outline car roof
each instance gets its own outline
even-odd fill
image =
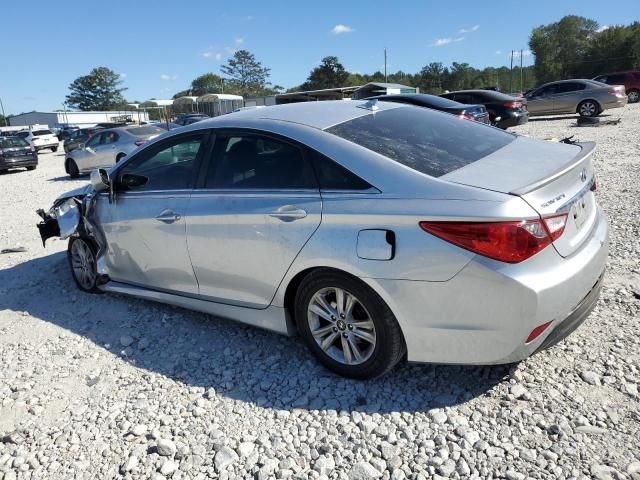
[[[509,99],[518,98],[511,95],[493,90],[473,89],[465,90],[452,91],[442,95],[452,95],[456,94],[465,93],[480,95],[484,95],[485,98],[489,98],[499,100],[505,100]]]
[[[272,120],[295,123],[322,130],[341,123],[363,116],[386,110],[397,108],[409,108],[410,106],[405,104],[389,102],[375,102],[374,109],[367,107],[370,101],[362,100],[337,100],[333,101],[318,101],[269,106],[268,108],[244,110],[231,113],[202,121],[189,125],[193,129],[200,129],[206,126],[217,127],[236,126],[244,120]]]
[[[435,95],[414,93],[412,94],[403,94],[383,95],[367,98],[370,99],[377,99],[382,101],[401,102],[405,100],[415,105],[421,105],[439,108],[465,108],[469,106],[447,98],[441,97]]]

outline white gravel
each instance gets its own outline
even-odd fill
[[[37,235],[35,208],[48,207],[57,195],[87,180],[70,181],[63,172],[63,154],[42,153],[37,171],[0,174],[0,248],[24,246],[28,252],[0,255],[0,480],[31,479],[170,479],[241,478],[348,479],[505,478],[640,479],[640,343],[638,317],[640,306],[640,103],[610,112],[608,119],[622,117],[619,126],[574,127],[575,118],[532,121],[516,131],[539,138],[575,135],[578,140],[597,142],[598,199],[611,217],[611,251],[604,291],[596,310],[581,328],[561,344],[514,367],[404,366],[377,381],[357,382],[336,377],[319,367],[298,339],[287,338],[206,315],[111,295],[87,295],[74,288],[66,262],[66,242],[52,240],[44,250]]]

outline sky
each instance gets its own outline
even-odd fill
[[[97,66],[106,66],[120,74],[128,101],[170,97],[188,87],[192,79],[206,72],[220,73],[220,67],[239,49],[247,49],[271,71],[270,82],[287,88],[301,84],[324,56],[336,55],[348,71],[366,73],[384,69],[383,50],[387,47],[389,71],[416,72],[430,62],[465,62],[475,67],[509,65],[511,50],[524,50],[523,61],[526,66],[532,64],[533,58],[528,50],[528,38],[533,27],[557,21],[565,15],[574,14],[594,19],[603,27],[631,22],[639,0],[616,0],[614,9],[599,0],[537,0],[533,2],[459,0],[455,2],[405,0],[396,3],[379,1],[357,2],[326,0],[321,2],[259,1],[155,0],[151,2],[138,0],[98,2],[67,0],[60,2],[30,0],[27,13],[22,2],[5,2],[0,19],[1,46],[0,95],[6,115],[35,110],[48,111],[62,108],[70,82]]]

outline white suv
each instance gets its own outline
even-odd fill
[[[30,142],[37,151],[50,148],[54,152],[58,151],[59,141],[56,135],[55,135],[45,126],[34,125],[28,130],[22,130],[17,133],[18,136]]]

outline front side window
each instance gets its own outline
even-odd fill
[[[455,116],[428,109],[416,107],[399,107],[362,116],[328,128],[326,131],[373,151],[422,173],[436,177],[444,175],[476,161],[494,152],[515,140],[515,135],[477,123],[459,119]]]
[[[168,142],[153,146],[141,152],[125,164],[118,172],[118,189],[128,191],[171,190],[187,189],[191,188],[197,156],[202,146],[203,140],[202,135],[195,135],[172,140]]]
[[[557,93],[566,93],[583,90],[585,89],[585,85],[581,83],[573,82],[568,82],[570,83],[565,83],[557,85]]]
[[[214,163],[207,173],[206,187],[222,189],[268,189],[272,190],[291,189],[316,189],[317,187],[312,167],[301,149],[288,143],[270,137],[252,134],[240,135],[217,135],[214,150]]]
[[[94,148],[99,145],[100,141],[101,135],[93,135],[86,144],[86,147],[93,148]]]
[[[100,143],[107,144],[111,144],[117,142],[119,138],[118,134],[116,132],[110,131],[112,132],[106,132],[102,134],[102,142]]]

